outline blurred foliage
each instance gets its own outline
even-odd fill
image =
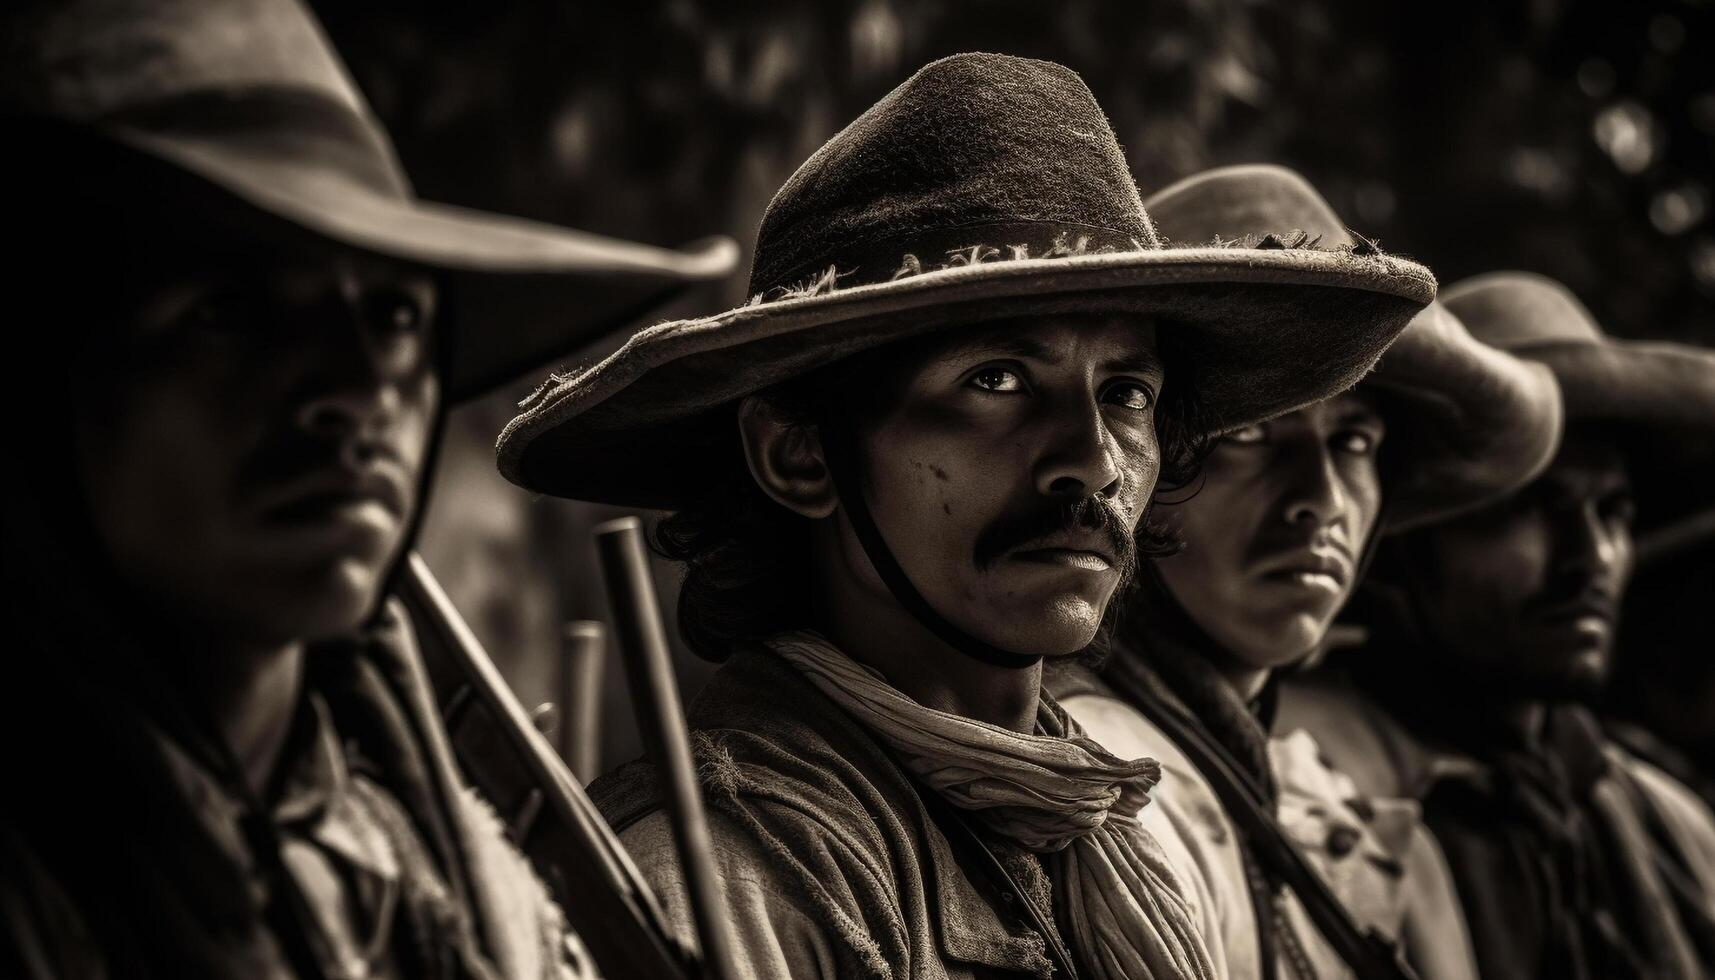
[[[1568,282],[1616,333],[1715,340],[1715,226],[1709,219],[1715,151],[1715,4],[1679,0],[1602,3],[1550,0],[1393,5],[1347,0],[1064,0],[1058,3],[867,0],[784,4],[639,0],[631,3],[320,4],[322,15],[426,195],[666,244],[721,230],[749,239],[772,191],[826,138],[929,59],[964,50],[993,50],[1058,60],[1082,73],[1111,117],[1145,193],[1187,173],[1224,162],[1275,160],[1303,170],[1357,230],[1426,261],[1447,281],[1500,266],[1532,268]]]
[[[1381,4],[1356,0],[1063,0],[1059,2],[907,0],[765,3],[634,0],[628,3],[341,4],[313,3],[395,141],[422,195],[665,245],[725,231],[748,245],[770,195],[813,149],[925,62],[958,51],[997,50],[1059,61],[1081,72],[1109,114],[1144,193],[1213,164],[1272,160],[1305,172],[1354,229],[1429,264],[1445,282],[1501,267],[1538,270],[1572,286],[1614,334],[1715,342],[1715,76],[1715,6],[1706,1],[1452,0],[1435,4]],[[515,683],[531,701],[551,696],[557,620],[606,616],[588,549],[587,529],[609,512],[563,501],[529,501],[493,473],[491,441],[532,379],[456,415],[424,547]],[[712,311],[743,299],[744,277],[687,301],[686,311]],[[627,723],[609,726],[608,763],[636,753]],[[626,719],[618,671],[609,671],[608,705]],[[686,661],[683,682],[694,690],[707,668]]]

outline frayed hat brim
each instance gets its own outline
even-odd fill
[[[1136,251],[988,262],[927,272],[902,279],[740,307],[712,317],[664,323],[639,332],[623,348],[593,367],[543,386],[501,434],[497,447],[499,469],[513,483],[540,493],[641,507],[672,508],[686,502],[707,473],[710,413],[750,394],[876,346],[948,328],[1035,315],[1113,313],[1149,317],[1177,356],[1167,364],[1169,383],[1193,387],[1210,432],[1251,424],[1332,395],[1356,383],[1406,325],[1434,296],[1435,278],[1421,265],[1394,257],[1309,249],[1212,247]]]

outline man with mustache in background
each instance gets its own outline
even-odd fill
[[[678,623],[691,648],[723,664],[689,710],[717,861],[747,974],[765,978],[1082,976],[1088,979],[1220,977],[1154,839],[1136,824],[1157,770],[1145,753],[1117,757],[1089,739],[1041,687],[1043,660],[1076,655],[1097,640],[1135,560],[1133,538],[1158,482],[1187,480],[1205,430],[1249,424],[1340,390],[1359,376],[1433,293],[1426,269],[1378,254],[1164,247],[1143,207],[1116,139],[1082,79],[1058,64],[975,53],[930,63],[829,141],[780,190],[764,215],[751,276],[753,302],[723,315],[650,327],[605,362],[545,387],[500,436],[501,472],[531,491],[674,512],[656,528],[658,550],[686,565]],[[651,767],[638,763],[597,781],[591,789],[683,935],[691,932],[685,890]]]
[[[1568,289],[1539,275],[1505,271],[1465,280],[1442,296],[1480,339],[1551,368],[1564,395],[1566,436],[1549,468],[1525,489],[1489,507],[1405,534],[1384,546],[1352,612],[1369,634],[1364,646],[1337,658],[1366,698],[1328,678],[1311,678],[1289,690],[1281,713],[1315,729],[1335,760],[1368,789],[1417,798],[1453,872],[1485,978],[1692,978],[1715,973],[1715,820],[1696,794],[1608,738],[1585,705],[1597,695],[1612,665],[1617,615],[1633,567],[1633,526],[1659,526],[1715,500],[1715,354],[1678,344],[1612,341]]]
[[[1232,978],[1365,976],[1365,964],[1347,961],[1316,905],[1273,861],[1283,843],[1301,853],[1357,927],[1404,943],[1422,976],[1470,977],[1473,969],[1457,909],[1409,801],[1359,798],[1349,779],[1322,763],[1315,741],[1288,726],[1272,726],[1278,672],[1315,655],[1355,584],[1367,552],[1380,535],[1496,497],[1522,485],[1547,462],[1559,427],[1559,404],[1549,375],[1476,342],[1449,312],[1434,304],[1417,317],[1359,386],[1292,413],[1226,431],[1213,448],[1197,483],[1158,497],[1158,521],[1180,537],[1183,550],[1147,563],[1099,677],[1086,662],[1050,672],[1050,689],[1097,740],[1123,756],[1148,746],[1162,762],[1163,778],[1140,820],[1157,835],[1192,889],[1203,923]],[[1163,233],[1180,242],[1251,243],[1278,248],[1362,249],[1315,190],[1298,174],[1276,166],[1235,166],[1198,174],[1159,192],[1146,202]]]
[[[392,579],[413,541],[446,406],[628,321],[631,312],[731,268],[731,245],[703,254],[668,251],[421,201],[412,194],[385,135],[309,12],[293,0],[56,0],[7,6],[0,106],[10,138],[5,160],[16,287],[39,300],[27,313],[35,350],[4,386],[12,467],[5,486],[8,676],[0,691],[0,754],[9,788],[0,810],[0,976],[33,978],[208,977],[556,978],[587,973],[558,909],[456,766]]]

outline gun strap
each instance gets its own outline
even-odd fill
[[[1250,778],[1238,770],[1207,734],[1169,705],[1142,691],[1127,691],[1128,697],[1171,737],[1211,785],[1266,875],[1292,889],[1318,930],[1361,980],[1417,980],[1415,972],[1404,962],[1396,944],[1372,930],[1360,926],[1306,860],[1262,802],[1263,797]]]
[[[1042,936],[1048,957],[1054,966],[1056,979],[1075,980],[1078,976],[1071,954],[1062,941],[1050,910],[1041,909],[1028,890],[1024,889],[957,808],[932,789],[923,786],[913,778],[912,784],[930,817],[962,859],[959,864],[964,871],[980,875],[1009,908],[1015,906],[1021,911],[1027,923]]]

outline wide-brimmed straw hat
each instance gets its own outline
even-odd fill
[[[0,112],[40,136],[62,123],[67,132],[184,171],[250,206],[342,244],[442,270],[454,278],[454,358],[443,386],[451,397],[470,396],[636,320],[686,285],[725,276],[737,262],[733,242],[717,237],[678,252],[416,199],[385,134],[313,17],[297,0],[23,0],[0,12],[5,57],[0,63]],[[32,153],[30,141],[15,141],[6,151],[15,157]],[[120,157],[113,178],[121,181],[127,164]]]
[[[672,509],[697,493],[717,444],[729,448],[733,422],[712,416],[736,400],[868,348],[950,327],[1034,315],[1078,313],[1130,314],[1154,321],[1170,385],[1188,385],[1211,429],[1247,424],[1325,397],[1354,383],[1434,294],[1435,281],[1426,268],[1367,248],[1169,247],[1156,234],[1110,127],[1088,88],[1074,72],[1057,64],[992,54],[965,54],[932,62],[813,153],[773,199],[762,221],[752,271],[750,304],[713,316],[661,324],[642,331],[600,365],[551,381],[526,403],[498,440],[499,469],[513,482],[540,493]]]
[[[1383,395],[1380,403],[1391,428],[1385,527],[1390,533],[1437,520],[1497,499],[1527,484],[1549,464],[1558,445],[1562,413],[1552,373],[1540,365],[1525,363],[1478,341],[1442,303],[1436,301],[1414,319],[1360,385]],[[1277,165],[1239,165],[1214,169],[1183,179],[1144,201],[1160,232],[1176,243],[1253,242],[1269,237],[1291,243],[1308,241],[1349,248],[1356,240],[1323,197],[1298,173]]]
[[[1656,527],[1715,504],[1715,351],[1676,343],[1619,340],[1606,335],[1588,309],[1563,285],[1543,275],[1506,270],[1463,280],[1446,291],[1444,301],[1479,339],[1518,357],[1543,364],[1552,371],[1562,392],[1569,431],[1593,425],[1611,429],[1627,458],[1639,505],[1639,528]]]

